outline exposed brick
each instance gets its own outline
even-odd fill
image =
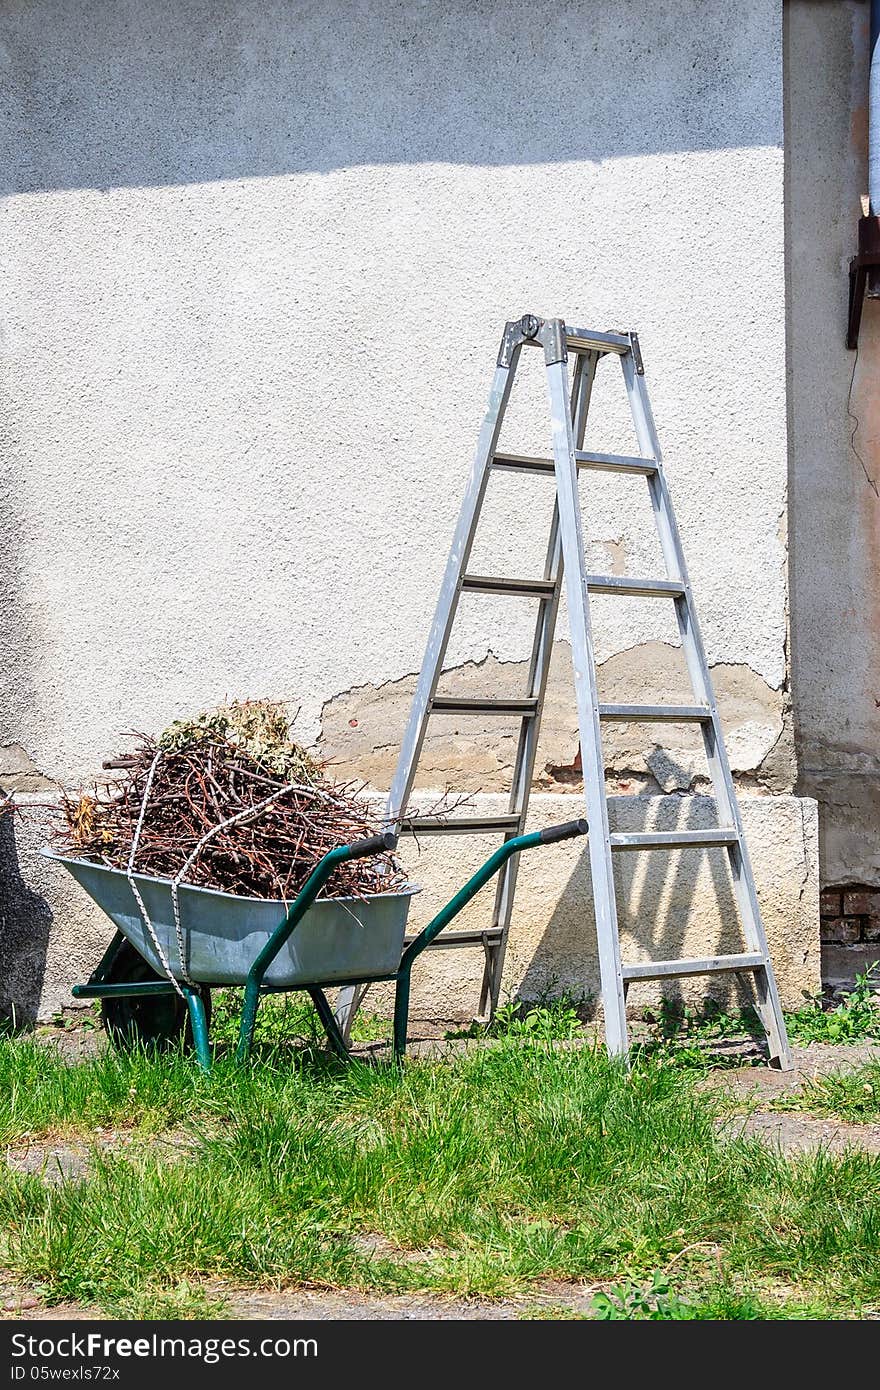
[[[820,911],[822,916],[835,917],[842,915],[842,894],[840,889],[826,888],[821,891],[820,898]]]
[[[853,944],[859,941],[861,932],[861,922],[859,918],[838,917],[821,920],[821,939],[823,943],[846,944]]]
[[[871,942],[880,942],[880,914],[871,918],[865,919],[862,926],[862,934],[863,940]]]
[[[880,889],[872,888],[856,888],[843,891],[843,916],[880,916]]]

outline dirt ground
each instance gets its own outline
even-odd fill
[[[784,1073],[766,1066],[749,1065],[734,1069],[709,1072],[704,1084],[729,1091],[748,1108],[748,1113],[727,1123],[724,1129],[755,1135],[792,1153],[820,1147],[839,1152],[850,1146],[880,1155],[880,1124],[851,1124],[794,1111],[775,1112],[766,1108],[779,1098],[800,1093],[806,1080],[854,1067],[880,1057],[880,1048],[870,1043],[836,1045],[816,1044],[794,1048],[795,1070]],[[719,1051],[729,1045],[721,1044]]]
[[[237,1320],[518,1320],[532,1316],[546,1316],[550,1311],[563,1310],[569,1315],[590,1314],[593,1295],[600,1285],[571,1285],[549,1282],[523,1298],[487,1301],[424,1295],[370,1295],[351,1290],[321,1290],[257,1291],[215,1286],[209,1292],[224,1299],[227,1316]],[[0,1320],[82,1321],[104,1320],[108,1316],[97,1309],[75,1304],[46,1307],[39,1298],[0,1278]]]

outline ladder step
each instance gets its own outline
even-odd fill
[[[466,713],[496,715],[512,715],[533,717],[537,712],[538,701],[536,697],[527,698],[494,699],[478,698],[463,698],[440,696],[434,696],[431,708],[436,713]]]
[[[531,597],[552,595],[557,587],[553,580],[512,578],[501,576],[466,575],[462,576],[462,590],[492,594],[507,594]]]
[[[736,829],[715,829],[665,832],[654,831],[639,833],[613,833],[609,836],[612,850],[629,851],[648,849],[691,848],[727,846],[738,843],[738,834]]]
[[[599,704],[600,717],[612,720],[655,722],[691,722],[704,723],[711,722],[712,716],[710,709],[706,706],[663,705]]]
[[[504,453],[496,453],[490,461],[490,467],[494,470],[551,474],[555,472],[554,460],[547,458]]]
[[[600,351],[600,353],[611,352],[623,355],[631,350],[630,336],[622,334],[566,327],[566,344],[569,349],[575,352]]]
[[[580,450],[575,455],[578,468],[582,468],[636,475],[649,476],[657,472],[656,460],[639,456],[620,455]],[[495,470],[554,475],[555,467],[553,459],[526,455],[496,453],[491,461],[491,467]]]
[[[417,834],[445,834],[518,833],[520,826],[520,817],[514,814],[501,816],[456,818],[444,821],[431,817],[405,817],[401,826],[402,833],[413,832]]]
[[[502,933],[500,929],[494,929],[483,932],[477,930],[441,933],[427,948],[432,950],[468,946],[498,945],[502,939]],[[410,944],[415,938],[408,938],[404,941],[405,946]]]
[[[669,960],[622,966],[622,976],[625,981],[644,979],[656,979],[740,971],[760,968],[766,965],[764,958],[757,952],[737,955],[722,956],[698,960]]]
[[[643,457],[611,454],[579,450],[574,454],[578,466],[598,470],[636,475],[651,476],[657,472],[656,460]]]
[[[588,589],[593,592],[600,593],[648,597],[681,597],[685,591],[683,582],[670,580],[632,578],[623,576],[587,575],[585,578]]]

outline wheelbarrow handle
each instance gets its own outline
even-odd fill
[[[397,834],[387,829],[377,835],[333,848],[319,861],[289,909],[283,921],[277,926],[251,966],[246,980],[237,1052],[237,1060],[244,1061],[250,1051],[261,987],[266,973],[301,919],[337,866],[354,859],[391,851],[397,846]]]
[[[398,837],[394,831],[386,830],[379,834],[350,844],[347,848],[346,859],[352,859],[385,853],[392,851],[397,847]]]
[[[262,982],[263,975],[288,939],[291,933],[308,908],[315,900],[324,884],[338,865],[359,858],[391,851],[396,847],[398,837],[394,831],[387,829],[379,834],[347,845],[338,846],[331,850],[319,861],[289,909],[286,916],[273,933],[253,964],[249,975]]]
[[[588,833],[589,825],[585,818],[575,820],[544,828],[540,832],[541,842],[545,844],[574,837]]]
[[[459,913],[476,894],[500,869],[505,862],[515,853],[542,845],[588,833],[588,823],[586,819],[579,819],[512,838],[497,849],[491,856],[435,916],[406,949],[402,958],[401,966],[408,966]]]

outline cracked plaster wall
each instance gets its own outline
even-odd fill
[[[549,12],[531,5],[319,0],[313,5],[206,3],[23,0],[0,15],[5,98],[0,116],[5,274],[0,290],[4,406],[0,420],[0,783],[38,801],[45,783],[86,781],[132,728],[155,732],[174,718],[228,696],[274,694],[300,708],[300,729],[349,757],[343,690],[380,691],[376,740],[396,744],[407,680],[418,666],[505,319],[531,309],[602,327],[637,327],[709,654],[732,719],[734,757],[746,789],[782,806],[792,778],[787,709],[785,308],[780,0],[746,0],[732,20],[722,0],[631,6],[622,0],[563,0]],[[584,514],[593,565],[618,573],[659,572],[643,482],[595,477],[584,483]],[[40,829],[33,822],[4,853],[53,920],[43,1008],[63,997],[88,941],[97,953],[103,930],[33,852]],[[507,477],[493,487],[474,562],[509,573],[540,570],[551,504],[541,480]],[[599,602],[595,614],[596,652],[609,679],[670,673],[676,639],[670,614],[649,603]],[[488,600],[464,607],[448,657],[465,682],[478,670],[514,677],[531,641],[532,609]],[[700,786],[683,745],[665,762],[630,729],[614,733],[615,787]],[[536,353],[512,397],[509,441],[541,453],[548,445],[545,390]],[[589,439],[595,448],[632,448],[615,362],[602,363]],[[559,674],[546,727],[545,789],[565,787],[575,745]],[[438,744],[439,773],[459,750],[468,780],[503,772],[503,761],[478,734],[473,750]],[[364,741],[358,775],[385,778],[393,758]],[[542,96],[565,91],[565,118]]]
[[[791,793],[795,776],[790,711],[785,691],[774,691],[746,666],[720,664],[712,671],[733,770],[741,790],[761,794]],[[389,785],[416,678],[411,676],[381,686],[363,685],[327,701],[322,714],[321,750],[341,777],[367,778],[375,787]],[[701,792],[710,786],[699,731],[682,726],[614,722],[604,725],[603,744],[609,793]],[[435,787],[450,784],[471,792],[509,789],[519,727],[517,719],[439,714],[430,720],[419,767],[421,785]],[[540,735],[534,787],[536,791],[580,790],[577,724],[569,644],[560,640],[554,646]],[[599,667],[600,696],[609,703],[688,703],[693,695],[680,649],[658,642],[649,642],[607,658]],[[527,685],[527,662],[500,662],[493,655],[446,672],[438,692],[466,697],[523,695]]]

